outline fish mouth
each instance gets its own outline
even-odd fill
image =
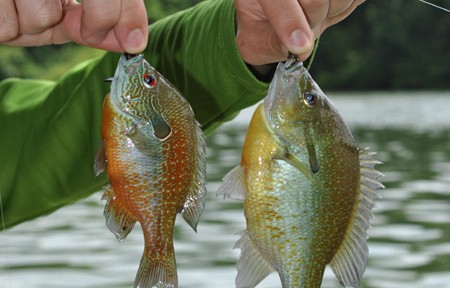
[[[119,65],[122,69],[122,70],[127,76],[132,75],[134,74],[137,69],[141,66],[144,60],[143,54],[135,54],[123,53],[119,61]]]
[[[284,64],[284,69],[285,73],[291,74],[293,73],[300,72],[304,69],[305,69],[302,61],[301,61],[297,58],[295,56],[291,56]]]
[[[123,54],[128,60],[132,58],[133,58],[139,54],[130,54],[126,52]]]

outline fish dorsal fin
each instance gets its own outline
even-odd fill
[[[94,173],[96,177],[100,175],[105,170],[106,166],[106,153],[104,141],[102,140],[99,146],[94,163]]]
[[[382,163],[371,158],[376,153],[371,153],[366,149],[362,149],[359,156],[361,173],[360,180],[360,188],[358,202],[353,218],[353,220],[348,229],[341,245],[334,257],[330,263],[331,268],[341,284],[345,287],[358,287],[362,276],[365,270],[368,258],[367,231],[370,227],[369,221],[373,216],[372,210],[375,206],[375,201],[380,198],[376,190],[384,187],[378,180],[383,174],[376,170],[375,165]]]
[[[246,198],[247,189],[245,183],[245,170],[244,166],[239,165],[235,167],[230,171],[226,174],[221,185],[220,186],[217,191],[216,196],[225,199],[232,199],[242,201]]]
[[[183,208],[181,212],[182,216],[191,227],[196,231],[198,222],[204,208],[206,197],[206,152],[206,145],[204,135],[198,122],[196,127],[197,143],[197,151],[199,156],[198,163],[196,169],[196,173],[191,186],[188,194]]]
[[[254,287],[270,274],[274,270],[264,257],[260,251],[256,248],[249,237],[247,230],[241,231],[241,237],[236,243],[233,249],[239,248],[241,251],[237,264],[238,273],[236,277],[235,282],[237,288],[243,288]]]
[[[126,237],[133,228],[136,221],[128,211],[117,198],[114,194],[113,188],[110,186],[108,186],[106,192],[103,194],[102,199],[107,201],[104,211],[104,215],[106,219],[106,224],[108,228],[116,237],[120,241],[126,238]]]

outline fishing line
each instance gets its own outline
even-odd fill
[[[311,67],[315,57],[317,49],[319,44],[320,36],[316,39],[312,53],[309,59],[308,65],[307,65],[306,69],[309,71]]]
[[[442,10],[446,12],[450,13],[450,9],[447,9],[443,7],[437,5],[423,0],[417,0],[423,3],[427,4],[431,6]]]
[[[9,266],[10,268],[9,261],[9,257],[7,252],[7,248],[8,246],[6,240],[2,242],[5,245],[0,245],[5,247],[5,269],[6,271],[5,272],[9,280],[9,284],[8,287],[12,287],[11,277],[9,271]],[[0,230],[0,233],[6,229],[5,221],[4,219],[3,206],[2,195],[0,191],[0,215],[2,226],[2,230]]]

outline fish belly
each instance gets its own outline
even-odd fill
[[[278,272],[284,287],[320,287],[324,269],[327,262],[321,251],[315,251],[314,243],[323,236],[317,229],[316,219],[317,215],[316,207],[318,204],[313,193],[309,193],[310,189],[306,183],[305,177],[294,168],[282,161],[274,161],[265,174],[260,171],[248,171],[248,193],[244,205],[249,237],[262,253],[274,269]]]
[[[294,287],[311,288],[320,287],[325,267],[332,259],[343,239],[353,213],[356,192],[353,186],[348,186],[336,192],[333,175],[320,171],[312,179],[306,176],[299,170],[284,160],[278,158],[280,148],[280,144],[273,136],[268,126],[261,106],[255,113],[251,123],[244,148],[242,165],[246,167],[246,177],[247,193],[244,204],[248,235],[253,244],[261,253],[267,261],[279,274],[283,287]]]

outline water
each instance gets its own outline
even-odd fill
[[[378,152],[378,159],[385,163],[378,168],[386,175],[383,179],[386,189],[381,191],[382,198],[378,203],[370,232],[370,256],[362,287],[369,288],[395,288],[450,287],[450,93],[383,93],[357,94],[352,95],[334,94],[329,95],[349,125],[361,147],[369,147]],[[112,234],[106,228],[102,214],[104,202],[99,201],[101,193],[96,193],[89,198],[44,217],[23,224],[0,234],[0,287],[11,288],[70,288],[131,287],[134,279],[143,249],[142,235],[138,227],[121,243],[117,242]],[[235,233],[246,227],[241,203],[216,199],[215,192],[224,174],[239,163],[242,143],[252,109],[244,111],[234,122],[223,126],[208,141],[209,196],[196,235],[181,218],[177,223],[175,234],[175,245],[179,276],[180,287],[234,287],[235,263],[240,251],[231,249],[238,237]],[[340,287],[331,271],[327,269],[322,287]],[[280,287],[278,275],[272,274],[257,287]]]

